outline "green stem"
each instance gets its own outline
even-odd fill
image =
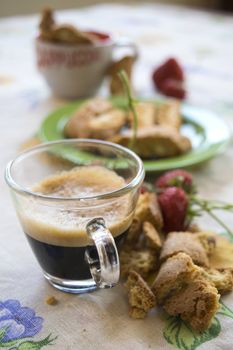
[[[206,211],[215,221],[219,223],[219,225],[223,227],[231,237],[232,239],[233,237],[233,233],[223,221],[211,211],[210,210],[206,210]]]
[[[220,204],[216,205],[217,202],[215,201],[212,202],[207,200],[204,200],[195,196],[190,196],[191,210],[190,209],[191,216],[195,216],[195,212],[199,213],[198,214],[202,211],[206,212],[209,216],[211,216],[220,226],[226,230],[229,235],[233,238],[233,233],[229,228],[213,211],[214,210],[220,210],[231,211],[233,206],[232,204],[222,203],[218,202]],[[196,206],[197,207],[196,211],[194,208],[192,208]]]
[[[128,105],[128,109],[132,112],[133,118],[133,132],[132,137],[130,141],[129,148],[133,148],[135,144],[137,136],[138,122],[138,118],[137,113],[134,106],[135,100],[132,94],[128,77],[125,71],[123,70],[118,73],[124,87],[127,99]]]

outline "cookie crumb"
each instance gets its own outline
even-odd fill
[[[51,305],[52,306],[57,305],[58,301],[54,296],[48,296],[46,299],[46,304]]]

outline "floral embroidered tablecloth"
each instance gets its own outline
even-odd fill
[[[200,336],[194,333],[176,318],[168,318],[158,307],[144,320],[130,320],[127,313],[127,303],[122,285],[110,290],[102,290],[90,294],[77,296],[65,294],[53,289],[44,279],[37,263],[22,233],[14,211],[6,185],[2,176],[0,182],[0,206],[1,218],[0,251],[0,349],[35,350],[45,348],[66,350],[87,349],[173,349],[192,350],[196,349],[233,350],[233,295],[223,297],[221,307],[209,330]],[[143,96],[155,96],[150,78],[153,67],[169,56],[176,56],[183,64],[185,69],[189,94],[188,101],[193,104],[211,109],[227,120],[230,128],[233,123],[233,17],[219,14],[196,11],[179,7],[146,4],[133,6],[115,5],[103,5],[77,10],[58,12],[58,18],[81,26],[96,28],[112,32],[120,36],[127,36],[136,42],[140,50],[140,59],[136,66],[134,80],[137,94]],[[34,134],[46,114],[66,102],[52,96],[35,67],[34,44],[38,21],[38,16],[0,19],[0,116],[1,144],[0,163],[3,171],[6,164],[17,152],[22,142]],[[231,146],[224,154],[193,170],[200,191],[206,198],[217,198],[232,202],[233,188],[233,150]],[[49,295],[55,296],[59,303],[55,306],[48,306],[45,301]],[[233,226],[233,218],[228,215],[222,217],[229,225]],[[203,225],[209,228],[215,228],[214,224],[204,218]],[[104,86],[100,93],[106,94]]]

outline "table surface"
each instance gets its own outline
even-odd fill
[[[0,349],[3,345],[4,337],[1,341],[1,329],[8,327],[11,331],[11,339],[16,339],[15,343],[9,343],[7,349],[37,349],[46,348],[67,350],[82,349],[171,349],[175,346],[167,342],[166,335],[170,334],[171,341],[180,349],[218,349],[231,350],[233,342],[232,323],[233,296],[229,295],[222,299],[229,309],[224,309],[224,315],[218,315],[215,323],[206,337],[211,342],[206,342],[186,329],[180,328],[179,340],[169,333],[169,323],[159,308],[144,320],[130,320],[127,313],[127,301],[121,284],[114,289],[97,291],[91,294],[78,296],[65,294],[53,289],[43,278],[39,267],[32,254],[20,229],[6,185],[2,176],[0,182],[1,241],[0,250]],[[140,59],[136,66],[134,80],[138,96],[155,96],[151,83],[150,77],[153,67],[169,56],[175,56],[184,64],[189,94],[188,101],[192,104],[210,109],[226,119],[231,129],[233,122],[233,102],[232,98],[233,86],[233,17],[183,8],[148,4],[140,6],[103,5],[77,10],[59,12],[57,18],[85,27],[90,26],[132,38],[140,48]],[[3,171],[6,164],[18,151],[21,144],[35,133],[42,120],[48,113],[66,102],[52,96],[35,67],[35,60],[33,47],[39,16],[0,19],[0,116],[1,144],[0,163]],[[217,198],[230,202],[233,194],[233,150],[231,145],[226,152],[201,166],[196,167],[193,171],[200,193],[207,198]],[[48,295],[54,295],[60,302],[55,306],[49,306],[44,302]],[[207,229],[215,229],[215,224],[204,217],[203,224]],[[228,225],[233,227],[233,218],[225,213],[222,218]],[[100,93],[106,94],[104,86]]]

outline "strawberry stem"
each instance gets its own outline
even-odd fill
[[[192,195],[189,196],[190,203],[188,213],[190,221],[191,221],[193,217],[198,216],[200,216],[202,212],[205,212],[215,220],[233,239],[233,231],[212,211],[217,210],[233,211],[233,205],[228,203],[220,202],[215,201],[205,200],[199,197]]]
[[[133,148],[135,144],[137,136],[138,122],[138,118],[137,113],[135,109],[134,103],[136,102],[132,94],[128,77],[125,71],[123,70],[121,70],[118,74],[121,80],[124,87],[127,99],[128,107],[128,109],[132,112],[133,118],[133,133],[132,137],[130,141],[129,148]]]

